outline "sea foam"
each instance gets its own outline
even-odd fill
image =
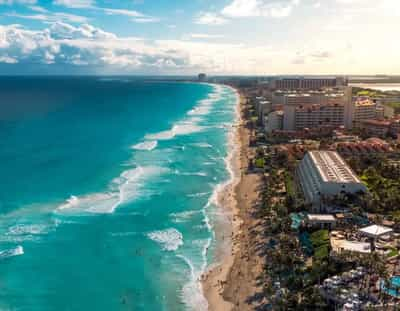
[[[168,170],[164,168],[152,166],[144,167],[140,166],[134,169],[124,171],[119,177],[114,179],[110,185],[108,192],[100,193],[95,193],[82,196],[72,196],[63,204],[59,206],[59,210],[65,210],[71,212],[77,211],[95,213],[111,213],[121,205],[132,202],[135,199],[150,193],[143,190],[147,180],[151,177],[159,175]]]
[[[149,233],[148,236],[150,239],[160,244],[163,250],[170,251],[174,251],[178,249],[184,243],[183,240],[183,235],[177,229],[173,228],[169,228],[169,229],[158,231],[154,231]]]
[[[156,148],[158,144],[158,142],[156,141],[145,141],[140,143],[139,143],[131,147],[132,149],[139,150],[145,150],[150,151]]]
[[[1,251],[0,252],[0,259],[3,259],[15,256],[23,255],[24,254],[24,250],[22,246],[18,246],[14,248]]]
[[[197,105],[191,110],[187,113],[187,117],[181,120],[174,124],[170,130],[162,131],[157,133],[151,134],[147,134],[145,137],[146,140],[168,140],[172,139],[177,136],[183,135],[187,135],[195,133],[200,132],[208,128],[208,127],[199,125],[203,119],[202,116],[208,115],[216,102],[221,99],[225,88],[218,86],[214,86],[214,91],[206,98],[198,101]]]
[[[181,298],[183,302],[189,310],[204,311],[208,310],[208,303],[206,299],[202,293],[202,285],[199,279],[202,272],[200,271],[196,271],[195,267],[190,259],[183,255],[177,255],[177,257],[183,260],[190,269],[190,280],[183,287],[181,293]]]

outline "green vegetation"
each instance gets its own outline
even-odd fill
[[[329,231],[327,230],[319,230],[317,231],[316,231],[310,235],[310,238],[312,242],[314,247],[318,247],[326,244],[329,243]]]
[[[355,94],[357,94],[357,96],[366,96],[375,97],[377,96],[377,92],[372,90],[368,90],[366,89],[364,90],[359,91]]]
[[[391,257],[397,256],[399,253],[397,249],[391,249],[391,250],[388,255],[389,259]]]
[[[319,261],[322,261],[326,259],[329,255],[329,231],[327,230],[320,230],[315,232],[310,235],[310,239],[312,243],[314,250],[314,258]]]
[[[265,166],[265,159],[263,158],[259,158],[255,160],[255,166],[258,168],[264,168]]]
[[[400,103],[386,103],[385,105],[394,109],[394,111],[396,114],[400,113]]]
[[[400,204],[400,182],[397,176],[397,172],[386,172],[387,176],[383,176],[381,171],[379,171],[373,167],[369,167],[368,169],[364,170],[361,179],[367,186],[370,192],[364,199],[364,204],[365,210],[372,212],[385,213],[395,211]]]
[[[294,197],[295,197],[296,193],[295,190],[295,186],[293,178],[288,172],[285,172],[285,184],[287,195]]]
[[[353,87],[353,94],[357,96],[361,96],[380,97],[386,97],[388,94],[386,92],[379,90],[369,89],[357,87]]]

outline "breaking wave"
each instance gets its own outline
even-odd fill
[[[158,144],[158,142],[156,141],[146,141],[137,144],[131,147],[132,149],[139,150],[145,150],[150,151],[156,148]]]
[[[16,256],[22,255],[24,254],[24,250],[22,246],[18,246],[14,248],[1,251],[0,252],[0,259],[3,259]]]
[[[151,232],[148,235],[149,238],[154,241],[160,244],[163,250],[170,251],[174,251],[178,249],[179,247],[183,245],[183,236],[181,232],[174,228],[164,230]]]
[[[75,211],[80,211],[92,213],[113,213],[118,206],[129,203],[138,198],[149,193],[143,189],[147,180],[151,177],[160,175],[168,170],[161,167],[140,167],[140,166],[134,169],[125,171],[118,178],[114,179],[110,186],[110,191],[103,193],[96,193],[78,197],[73,195],[63,204],[59,206],[58,210]]]

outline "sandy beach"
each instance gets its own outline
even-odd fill
[[[245,106],[245,99],[241,96],[239,107],[240,118],[233,139],[236,147],[231,160],[231,166],[236,177],[233,182],[224,189],[219,198],[219,205],[229,216],[229,223],[215,227],[217,241],[222,245],[216,254],[218,264],[209,268],[202,278],[202,283],[204,294],[207,299],[209,310],[252,310],[259,302],[256,298],[260,289],[257,283],[257,279],[262,272],[264,261],[258,254],[256,247],[263,242],[261,237],[257,234],[257,230],[261,230],[259,221],[254,215],[253,210],[257,204],[258,194],[257,190],[260,180],[260,175],[247,173],[248,161],[252,151],[249,147],[249,141],[250,133],[241,117]],[[228,230],[229,243],[226,242]]]

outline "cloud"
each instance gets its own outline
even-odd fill
[[[311,53],[310,56],[317,59],[323,59],[330,58],[332,56],[330,52],[328,51],[319,51],[317,52]]]
[[[2,56],[0,56],[0,63],[12,64],[16,64],[18,62],[17,59],[10,57],[6,55]]]
[[[34,5],[30,6],[29,5],[29,9],[31,9],[33,11],[43,13],[47,13],[48,11],[48,10],[40,6]]]
[[[132,10],[119,9],[101,8],[96,8],[99,10],[103,10],[106,14],[111,15],[122,15],[132,17],[144,17],[145,15],[139,12]]]
[[[276,0],[272,1],[266,0],[233,0],[230,4],[223,8],[221,13],[225,16],[234,18],[241,17],[268,17],[277,18],[286,17],[290,15],[294,7],[298,6],[301,0]]]
[[[92,0],[55,0],[53,3],[53,4],[63,6],[70,8],[89,8],[94,6],[94,1]]]
[[[258,72],[263,65],[267,69],[270,65],[269,60],[283,55],[281,51],[274,56],[267,47],[248,47],[241,44],[229,44],[216,41],[198,40],[216,37],[216,35],[198,33],[184,40],[148,40],[132,37],[121,37],[88,24],[77,26],[61,22],[57,22],[42,30],[32,31],[17,25],[0,26],[0,68],[7,66],[13,66],[11,72],[22,72],[26,70],[37,72],[33,69],[41,68],[47,73],[54,72],[55,68],[63,68],[58,72],[81,72],[110,73],[185,74],[204,71],[211,73],[232,72]]]
[[[132,18],[131,21],[137,23],[156,23],[160,21],[160,19],[159,18],[148,15],[146,15],[140,12],[134,10],[118,9],[105,8],[95,7],[94,9],[98,10],[103,11],[108,15],[118,15],[130,17]]]
[[[34,0],[0,0],[0,5],[5,5],[22,4],[34,4],[38,1]]]
[[[98,66],[106,68],[110,66],[132,70],[150,68],[176,69],[187,65],[186,55],[169,47],[165,48],[148,43],[141,39],[132,37],[120,38],[113,34],[87,24],[76,27],[66,23],[58,22],[41,31],[33,31],[25,29],[18,25],[0,26],[0,62],[9,64],[50,65],[76,66]]]
[[[292,64],[299,65],[314,63],[316,63],[326,61],[332,58],[333,58],[333,54],[331,52],[327,51],[322,51],[320,50],[318,51],[300,52],[300,51],[296,53],[295,57],[292,60]]]
[[[133,18],[132,21],[138,23],[156,23],[160,22],[160,19],[155,17],[140,17],[136,18]]]
[[[197,24],[206,25],[223,25],[227,23],[229,21],[228,20],[221,16],[215,13],[207,12],[203,12],[199,14],[195,20],[196,25]]]
[[[225,36],[221,35],[210,34],[198,33],[194,33],[190,35],[191,38],[198,39],[213,39],[222,38]]]
[[[49,12],[46,10],[41,12],[43,12],[44,13],[36,14],[26,15],[15,13],[7,13],[4,15],[17,18],[35,20],[45,22],[50,22],[65,21],[75,23],[84,23],[88,21],[87,17],[67,13],[59,12]]]
[[[117,39],[116,35],[104,31],[98,28],[96,28],[88,24],[84,24],[79,27],[72,26],[66,23],[57,22],[49,26],[51,27],[45,30],[50,34],[50,37],[57,40],[64,39],[71,39],[69,40],[78,39],[101,39],[99,40],[108,39]]]

